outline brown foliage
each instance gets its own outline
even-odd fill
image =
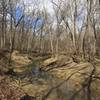
[[[12,85],[12,86],[8,83],[10,82],[6,82],[6,80],[1,80],[0,83],[0,100],[20,100],[20,98],[23,94],[24,96],[24,93],[19,87],[15,86]]]

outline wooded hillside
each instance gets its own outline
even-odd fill
[[[99,100],[100,90],[100,0],[43,0],[45,1],[37,0],[0,0],[0,100]]]

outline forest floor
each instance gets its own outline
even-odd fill
[[[0,100],[100,100],[100,60],[96,59],[94,62],[80,61],[76,62],[70,57],[66,55],[62,54],[60,54],[57,58],[50,55],[40,55],[33,53],[29,55],[20,53],[18,51],[14,51],[12,55],[12,61],[10,65],[9,66],[8,61],[9,53],[5,53],[1,55],[0,56]],[[24,99],[27,98],[29,99]]]

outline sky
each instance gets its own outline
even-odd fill
[[[23,13],[23,9],[22,8],[24,2],[25,8],[25,12],[28,13],[30,14],[28,15],[30,15],[34,8],[40,8],[40,10],[43,10],[44,8],[45,7],[49,13],[53,16],[54,15],[53,4],[52,5],[51,0],[21,0],[20,2],[16,7],[16,22],[20,19]],[[77,23],[79,30],[81,27],[84,14],[84,10],[82,10],[78,9],[79,12],[81,12],[80,16],[77,17]],[[33,27],[35,22],[37,21],[37,26],[38,25],[40,24],[41,25],[43,21],[43,18],[39,18],[38,22],[37,20],[37,17],[35,19],[35,16],[33,20],[32,18],[32,20]],[[29,17],[30,16],[26,16],[25,20],[26,18],[26,21]],[[80,7],[81,9],[81,4]],[[70,23],[70,18],[69,21]],[[22,7],[21,5],[22,3]],[[38,17],[40,17],[39,15]]]
[[[29,19],[28,12],[29,14],[30,15],[33,10],[33,9],[37,7],[38,9],[39,7],[41,11],[42,10],[44,9],[44,6],[50,14],[53,14],[52,2],[51,4],[50,0],[21,0],[19,4],[17,4],[16,9],[16,22],[20,19],[23,13],[23,10],[21,4],[23,5],[24,2],[26,15],[25,19],[25,23],[27,19]],[[40,16],[36,17],[35,19],[35,17],[32,19],[31,19],[33,30],[36,22],[36,27],[38,28],[39,26],[40,28],[44,20],[42,20],[44,19]]]
[[[31,18],[31,16],[26,14],[25,15],[24,17],[25,29],[29,28],[27,27],[32,27],[34,30],[34,26],[36,22],[36,28],[42,27],[41,26],[44,20],[43,19],[41,16],[39,16],[35,18]],[[14,20],[15,18],[16,26],[18,22],[23,15],[24,12],[23,7],[21,4],[17,4],[15,8],[14,7],[13,12],[10,12],[10,10],[8,11],[7,18],[9,19],[10,18],[10,14],[13,14]],[[30,3],[31,3],[31,2],[30,1]]]
[[[31,12],[34,7],[34,4],[37,5],[35,7],[38,6],[41,10],[45,8],[44,7],[46,8],[49,13],[53,13],[53,9],[52,5],[51,0],[21,0],[21,4],[23,1],[24,3],[25,4],[27,9],[25,9],[29,11],[30,10]]]

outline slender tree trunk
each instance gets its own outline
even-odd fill
[[[12,54],[14,50],[15,38],[16,30],[16,26],[14,32],[13,30],[13,35],[11,43],[11,47],[9,60],[9,65],[11,62],[12,58]]]
[[[52,34],[53,33],[49,32],[50,36],[50,42],[52,55],[53,55],[54,51],[53,46],[53,39]]]

